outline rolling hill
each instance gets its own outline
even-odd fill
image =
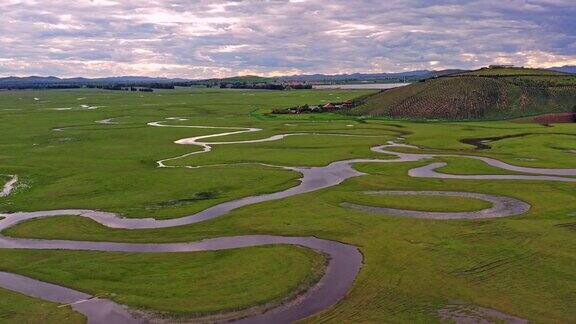
[[[368,98],[364,104],[355,108],[347,113],[358,115],[410,119],[474,120],[484,120],[503,119],[553,113],[576,112],[576,75],[541,69],[511,68],[486,68],[478,70],[426,79],[406,86],[385,91]]]

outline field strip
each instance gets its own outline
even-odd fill
[[[492,207],[476,211],[464,212],[434,212],[411,210],[362,205],[345,202],[340,204],[341,206],[366,212],[416,218],[435,219],[474,219],[491,218],[512,216],[522,214],[528,211],[531,206],[523,201],[509,197],[476,193],[443,191],[370,191],[365,194],[377,195],[430,196],[445,196],[471,198],[482,200],[489,202],[493,205]]]

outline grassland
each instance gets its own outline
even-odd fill
[[[400,135],[429,152],[484,155],[519,165],[543,167],[576,167],[572,137],[576,132],[573,124],[545,126],[504,122],[450,122],[420,123],[361,119],[338,115],[270,116],[270,108],[350,98],[367,92],[341,91],[295,91],[283,92],[183,89],[145,94],[97,91],[1,92],[0,174],[18,174],[23,183],[14,194],[0,199],[1,211],[89,208],[117,212],[129,217],[175,218],[244,196],[277,191],[295,185],[298,173],[252,164],[197,168],[157,168],[154,161],[195,151],[197,147],[172,144],[176,139],[214,133],[206,129],[166,128],[146,126],[147,122],[178,116],[189,120],[169,124],[250,127],[262,128],[261,132],[217,138],[223,141],[254,139],[282,133],[312,132],[325,134],[293,136],[274,142],[215,146],[212,152],[173,161],[175,166],[262,162],[276,165],[319,166],[337,160],[359,157],[387,157],[369,150],[371,145],[381,144]],[[280,200],[243,207],[217,219],[191,225],[163,229],[127,230],[106,228],[90,220],[67,216],[28,221],[5,231],[4,236],[126,242],[185,242],[214,237],[248,234],[312,236],[358,245],[365,258],[363,267],[349,295],[334,308],[310,318],[308,322],[439,322],[437,310],[453,300],[492,308],[537,322],[570,322],[576,315],[573,304],[576,281],[572,273],[576,263],[573,223],[576,210],[574,184],[537,181],[489,181],[408,178],[407,170],[428,162],[394,164],[359,164],[355,167],[368,175],[350,179],[337,186]],[[185,314],[228,310],[275,300],[302,284],[310,283],[323,262],[321,254],[288,245],[205,253],[142,254],[93,252],[0,250],[0,269],[102,295],[134,307]],[[362,193],[369,190],[433,190],[464,191],[511,196],[532,204],[529,213],[509,218],[474,221],[458,220],[450,221],[411,219],[365,213],[340,207],[345,201],[385,207],[445,211],[485,209],[485,202],[461,198],[369,196]],[[68,309],[1,290],[0,313],[4,322],[45,320],[53,323],[83,320]],[[444,172],[478,174],[503,173],[476,160],[449,157]],[[492,149],[481,151],[459,141],[463,138],[500,136],[534,132],[526,137],[507,138],[491,143]],[[119,124],[101,125],[93,122],[112,117]],[[104,107],[90,110],[80,108],[81,104]],[[326,134],[363,135],[358,137],[330,136]]]
[[[317,269],[321,269],[324,260],[322,256],[309,250],[284,246],[269,246],[219,252],[147,254],[57,251],[37,251],[33,250],[17,251],[4,250],[0,251],[3,262],[0,268],[5,271],[15,272],[47,281],[55,281],[69,287],[79,286],[92,295],[113,299],[123,304],[128,304],[140,309],[159,310],[172,313],[179,317],[185,317],[189,314],[208,314],[217,312],[232,311],[270,302],[281,301],[287,295],[301,286],[307,287],[318,279]],[[269,286],[270,281],[274,282],[274,286]]]
[[[386,91],[371,97],[364,105],[354,108],[350,114],[418,120],[429,119],[452,120],[494,120],[553,113],[576,112],[576,76],[547,70],[515,68],[502,68],[500,69],[483,69],[460,74],[428,79],[407,86]]]

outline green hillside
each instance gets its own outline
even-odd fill
[[[484,120],[491,119],[502,119],[543,114],[565,112],[576,112],[576,76],[547,70],[518,68],[488,68],[459,74],[427,79],[404,87],[388,90],[372,96],[361,106],[354,108],[350,113],[360,115],[410,119]]]

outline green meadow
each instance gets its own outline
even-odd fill
[[[185,88],[147,93],[96,90],[0,91],[0,174],[18,174],[19,184],[11,195],[0,198],[0,212],[28,211],[73,208],[96,209],[131,217],[178,218],[233,199],[285,190],[298,184],[299,174],[272,166],[323,166],[333,161],[357,158],[395,158],[369,149],[400,137],[422,149],[397,148],[402,151],[487,156],[520,166],[576,169],[576,125],[570,124],[539,125],[508,122],[416,122],[369,119],[333,114],[271,115],[272,108],[341,101],[371,92],[354,90],[256,91]],[[310,236],[357,245],[364,256],[364,264],[349,294],[335,306],[303,321],[313,323],[439,322],[438,310],[455,301],[490,308],[538,323],[568,323],[576,319],[576,276],[576,184],[546,181],[476,180],[412,178],[406,172],[431,161],[402,163],[359,163],[354,167],[367,175],[348,179],[340,185],[279,200],[242,207],[223,216],[196,224],[160,229],[129,230],[107,228],[91,220],[73,216],[60,216],[24,222],[2,232],[6,236],[32,238],[149,243],[160,242],[189,242],[207,238],[248,234]],[[308,249],[292,246],[277,245],[210,252],[152,254],[70,251],[0,250],[0,269],[109,298],[130,307],[185,318],[278,303],[317,282],[324,268],[325,256]],[[511,217],[479,220],[426,220],[367,213],[342,207],[341,202],[427,211],[470,211],[490,207],[485,201],[459,197],[367,195],[370,190],[443,190],[505,195],[525,201],[533,207],[525,214]],[[0,289],[0,322],[77,323],[85,320],[71,309]],[[207,142],[255,140],[286,133],[301,134],[270,142],[215,145],[211,151],[166,162],[171,168],[158,168],[156,161],[202,150],[199,146],[173,144],[178,139],[225,132],[219,129],[155,127],[146,124],[155,121],[184,126],[255,127],[263,131],[211,138]],[[441,156],[432,162],[448,162],[439,172],[458,174],[514,174],[469,158]],[[494,141],[490,149],[480,150],[459,140],[513,135],[528,134]],[[95,123],[112,117],[113,124]]]

